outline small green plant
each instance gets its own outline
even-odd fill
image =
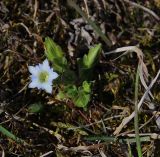
[[[72,101],[77,107],[81,107],[85,109],[91,98],[92,86],[92,75],[94,71],[94,67],[98,60],[100,54],[101,48],[101,44],[98,44],[91,48],[88,53],[83,56],[83,58],[78,58],[77,61],[78,72],[71,70],[70,65],[67,60],[64,53],[59,45],[56,44],[51,38],[47,37],[46,37],[44,42],[45,48],[45,52],[46,56],[53,66],[53,68],[59,75],[57,82],[59,84],[60,88],[59,87],[59,92],[57,95],[57,99],[62,100],[68,99]]]
[[[30,88],[36,88],[44,90],[48,93],[52,94],[52,86],[53,80],[57,79],[58,80],[53,82],[55,82],[60,86],[59,91],[56,97],[60,100],[64,100],[68,99],[72,101],[77,107],[81,107],[85,109],[91,98],[92,86],[92,75],[94,71],[94,67],[96,64],[98,60],[100,54],[101,48],[101,44],[98,44],[93,47],[89,50],[88,54],[85,54],[82,58],[78,58],[77,61],[78,72],[76,71],[71,70],[70,65],[67,60],[64,53],[59,45],[56,44],[51,38],[47,37],[46,37],[44,42],[45,48],[45,54],[47,58],[43,63],[35,66],[29,66],[29,71],[31,74],[31,82],[29,85]],[[37,107],[40,107],[35,105],[30,107],[31,112],[33,110],[37,112]],[[52,69],[50,66],[48,60],[52,63]]]

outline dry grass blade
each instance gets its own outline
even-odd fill
[[[107,157],[103,151],[101,150],[99,150],[99,152],[101,156],[102,157]]]
[[[134,2],[132,2],[128,0],[122,0],[125,2],[133,6],[141,9],[151,15],[158,21],[160,21],[160,17],[151,10],[141,5]]]
[[[50,151],[40,156],[41,157],[46,157],[52,154],[53,152],[54,151]]]
[[[96,144],[87,146],[83,146],[71,147],[67,147],[63,145],[61,145],[59,144],[57,148],[60,150],[65,152],[68,151],[76,152],[81,151],[86,151],[98,149],[99,147],[103,145],[104,144]]]
[[[141,133],[139,134],[141,137],[148,136],[152,139],[160,139],[160,135],[156,133]],[[135,137],[137,135],[133,134],[127,134],[128,137]]]
[[[139,63],[138,68],[139,66],[139,73],[141,82],[145,89],[147,89],[147,85],[146,82],[148,82],[148,76],[149,76],[147,68],[143,60],[144,56],[143,58],[143,52],[136,46],[126,46],[128,47],[124,47],[118,48],[112,51],[108,52],[105,53],[105,55],[113,54],[115,53],[126,52],[119,56],[122,57],[124,55],[125,55],[130,52],[135,52],[137,55],[139,61],[138,65]],[[150,91],[149,93],[152,98],[154,97],[152,95]]]
[[[5,157],[5,153],[3,148],[0,144],[1,150],[2,148],[1,153],[1,157]]]
[[[148,94],[150,90],[153,86],[158,78],[160,74],[160,70],[159,70],[156,76],[152,81],[143,95],[139,103],[138,104],[138,110],[140,108],[143,102],[148,95]],[[131,115],[123,119],[122,123],[118,126],[114,132],[114,135],[118,135],[124,126],[132,120],[135,115],[135,113],[134,111]]]
[[[35,0],[34,10],[33,19],[35,20],[37,15],[38,5],[39,4],[37,0]]]

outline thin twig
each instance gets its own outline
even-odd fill
[[[32,36],[32,34],[27,26],[23,23],[18,23],[17,26],[18,24],[24,27],[27,32],[28,32],[29,36]]]

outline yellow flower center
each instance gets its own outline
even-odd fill
[[[41,73],[40,71],[39,77],[39,81],[42,83],[49,81],[48,80],[49,75],[47,71],[42,71]]]

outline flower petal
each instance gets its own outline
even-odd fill
[[[48,83],[46,83],[42,85],[42,90],[43,88],[46,92],[51,94],[52,92],[52,84]]]
[[[49,76],[48,81],[51,81],[57,78],[58,76],[58,74],[57,73],[52,71],[53,72],[49,72]]]
[[[48,71],[51,69],[49,65],[49,63],[47,59],[46,58],[43,62],[42,67],[43,70]]]
[[[27,67],[29,68],[29,71],[32,75],[37,76],[39,72],[39,70],[40,70],[38,66],[34,66],[36,67],[32,66]]]
[[[39,83],[38,83],[37,79],[33,80],[32,81],[29,85],[28,87],[31,88],[39,87]]]

